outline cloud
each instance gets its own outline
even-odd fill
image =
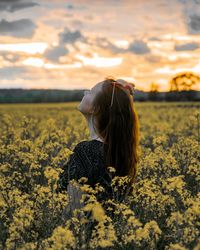
[[[161,39],[157,37],[153,36],[147,39],[150,41],[161,41]]]
[[[67,44],[72,44],[72,46],[75,42],[80,40],[84,42],[84,41],[87,42],[87,39],[83,36],[79,30],[73,31],[72,31],[67,28],[65,28],[64,31],[60,32],[59,35],[59,43],[56,47],[52,47],[45,51],[44,56],[49,60],[54,62],[58,62],[60,57],[63,56],[64,56],[69,53],[69,50],[64,46]]]
[[[200,0],[190,0],[190,3],[195,4],[200,4]],[[179,2],[184,4],[188,4],[189,1],[187,0],[179,0]]]
[[[18,10],[20,10],[26,8],[32,7],[40,4],[31,1],[21,0],[1,0],[0,3],[0,11],[3,11],[14,12]]]
[[[95,45],[96,45],[101,48],[105,49],[109,49],[107,50],[111,51],[116,54],[117,53],[121,53],[125,52],[125,49],[121,48],[120,48],[116,46],[107,39],[108,38],[102,37],[97,37],[95,40]]]
[[[200,15],[194,14],[195,15],[190,15],[189,17],[188,26],[190,34],[200,34]]]
[[[198,49],[200,47],[198,43],[192,42],[191,43],[187,43],[179,45],[175,45],[175,50],[178,51],[193,50]]]
[[[1,81],[2,79],[6,79],[13,80],[17,78],[15,77],[20,78],[21,76],[21,75],[27,72],[27,68],[23,66],[10,66],[12,67],[8,67],[0,68],[0,77]]]
[[[0,34],[3,35],[7,36],[24,37],[32,37],[36,26],[30,19],[22,19],[14,21],[9,22],[4,19],[3,18],[0,22]]]
[[[136,40],[134,41],[130,44],[128,49],[126,50],[132,52],[136,54],[146,54],[150,52],[150,49],[144,41],[140,40]]]
[[[138,39],[138,40],[133,41],[128,47],[128,48],[121,47],[111,42],[105,37],[96,37],[94,41],[88,41],[87,44],[92,46],[94,45],[98,47],[109,51],[115,54],[120,54],[132,52],[135,54],[147,54],[151,51],[147,44],[143,41]]]
[[[59,34],[60,44],[73,43],[77,41],[77,40],[84,39],[84,38],[80,31],[79,30],[73,31],[71,31],[67,28],[65,28],[64,31]]]
[[[179,2],[183,4],[183,14],[185,18],[185,23],[189,34],[200,34],[200,0],[189,0],[191,1],[185,0],[178,0]]]
[[[67,9],[74,9],[74,6],[71,4],[67,4],[66,8],[67,6]]]
[[[18,54],[14,53],[10,53],[7,51],[1,51],[1,55],[5,61],[11,62],[14,63],[18,61],[20,61],[18,60],[22,57]]]
[[[60,57],[63,56],[64,56],[69,53],[68,49],[63,46],[55,46],[57,47],[53,47],[45,51],[44,56],[49,60],[54,62],[58,62]]]
[[[145,59],[149,62],[152,63],[160,63],[162,61],[162,57],[158,55],[153,55],[149,54],[151,55],[146,55]]]

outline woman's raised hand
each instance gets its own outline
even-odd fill
[[[129,90],[129,91],[132,96],[135,91],[135,84],[131,82],[126,81],[122,79],[117,79],[116,81],[120,84],[125,88]]]

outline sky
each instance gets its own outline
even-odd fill
[[[158,84],[160,91],[169,91],[169,80],[179,72],[188,71],[200,74],[200,0],[94,0],[76,0],[72,1],[56,0],[0,0],[0,88],[75,89],[90,89],[97,83],[104,80],[108,76],[124,79],[135,83],[136,89],[148,91],[152,82]],[[200,91],[200,83],[193,88]]]

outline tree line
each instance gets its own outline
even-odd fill
[[[200,101],[200,91],[196,91],[194,90],[200,82],[200,76],[191,72],[183,72],[177,74],[170,79],[169,84],[169,91],[165,92],[160,92],[158,83],[153,82],[151,83],[149,92],[142,91],[138,89],[135,89],[134,97],[133,97],[135,101]],[[70,90],[46,89],[22,89],[0,89],[0,103],[33,103],[64,102],[78,102],[82,100],[84,93],[86,89]]]

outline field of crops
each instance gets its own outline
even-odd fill
[[[114,211],[116,217],[112,220],[95,199],[95,192],[102,192],[98,186],[95,190],[88,187],[83,180],[82,189],[89,198],[83,208],[74,211],[73,216],[69,217],[65,209],[68,202],[68,195],[55,192],[57,179],[63,165],[69,158],[75,145],[81,141],[89,139],[89,130],[85,119],[77,109],[78,103],[42,104],[18,104],[0,105],[0,249],[61,249],[162,249],[183,250],[187,249],[200,250],[199,234],[200,228],[200,168],[199,164],[200,124],[200,103],[148,103],[135,103],[138,114],[140,125],[140,156],[139,171],[133,193],[126,202],[120,203],[114,198],[108,201],[108,211]],[[95,222],[91,237],[87,238],[87,227],[90,220]],[[88,210],[92,212],[89,219],[84,216]],[[118,185],[118,189],[123,187]]]

